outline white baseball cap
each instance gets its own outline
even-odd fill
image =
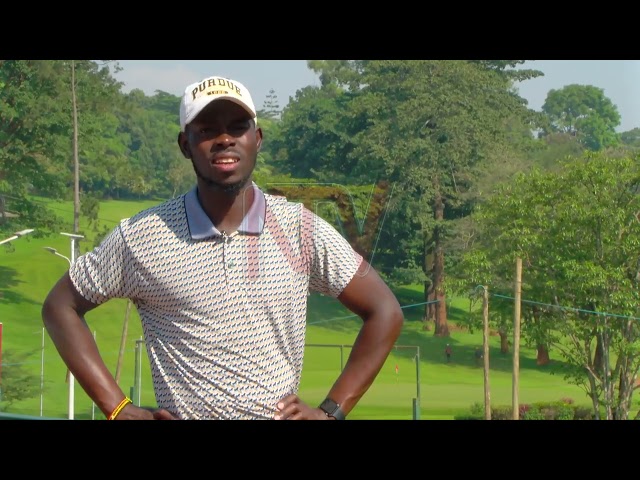
[[[251,116],[257,122],[255,106],[250,94],[246,87],[240,82],[223,77],[217,76],[211,76],[190,85],[186,87],[181,101],[180,110],[180,123],[181,131],[184,132],[186,125],[192,121],[203,109],[213,101],[221,99],[229,100],[243,107]]]

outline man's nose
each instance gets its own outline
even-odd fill
[[[222,132],[222,133],[218,135],[216,139],[216,143],[222,145],[227,146],[235,143],[235,138],[226,132]]]

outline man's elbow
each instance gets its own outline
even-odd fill
[[[395,298],[393,299],[382,303],[380,307],[381,313],[381,317],[384,318],[390,332],[390,335],[394,337],[394,340],[398,338],[401,332],[404,322],[404,317],[402,309]]]
[[[45,327],[49,327],[49,325],[56,316],[57,312],[58,306],[55,301],[50,294],[45,299],[42,305],[41,310],[41,316],[43,323]]]

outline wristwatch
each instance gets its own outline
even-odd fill
[[[320,409],[323,410],[327,417],[331,417],[337,420],[345,420],[346,417],[344,413],[340,408],[340,405],[331,399],[327,397],[319,406]]]

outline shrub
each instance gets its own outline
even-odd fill
[[[559,407],[555,412],[554,420],[573,420],[575,415],[575,408],[570,405],[564,405]]]
[[[454,420],[484,420],[484,416],[479,416],[471,414],[464,414],[460,415],[456,415],[454,416]]]
[[[470,413],[475,416],[484,417],[484,404],[479,402],[474,402],[476,403],[473,403],[470,409]]]
[[[549,402],[539,402],[532,404],[521,404],[519,407],[519,419],[524,420],[593,420],[594,416],[592,410],[588,407],[574,405],[573,399],[564,398],[559,401]],[[476,401],[470,408],[470,412],[460,415],[455,416],[454,419],[459,420],[480,420],[484,419],[484,404]],[[511,420],[513,416],[512,407],[507,405],[498,405],[491,408],[491,420]]]
[[[520,419],[524,418],[527,413],[531,408],[531,405],[527,404],[521,404],[519,407],[519,417]]]
[[[595,417],[593,410],[588,407],[578,406],[574,408],[574,413],[573,420],[593,420]]]
[[[545,415],[541,410],[541,409],[535,406],[533,406],[527,410],[525,414],[521,417],[520,418],[524,420],[546,420]]]
[[[513,418],[513,414],[512,407],[508,406],[495,406],[497,407],[492,407],[491,412],[491,416],[492,420],[510,420]]]

